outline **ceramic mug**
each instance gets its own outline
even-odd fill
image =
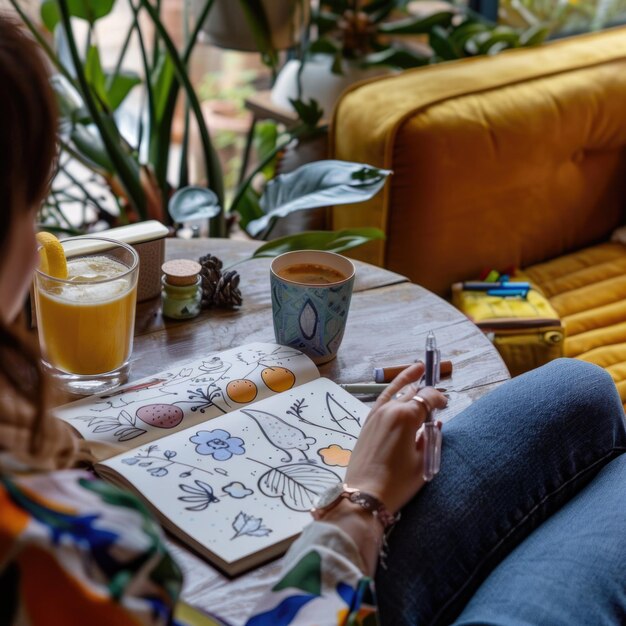
[[[306,354],[318,365],[325,363],[335,358],[344,334],[352,293],[355,275],[355,268],[352,262],[339,254],[330,252],[305,250],[285,253],[275,258],[270,266],[270,276],[274,330],[277,343],[294,347]],[[296,266],[319,266],[334,269],[335,275],[329,274],[331,282],[323,284],[287,275],[284,270]]]

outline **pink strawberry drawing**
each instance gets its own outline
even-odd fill
[[[157,428],[169,429],[175,427],[180,424],[183,418],[183,412],[181,408],[175,405],[167,404],[151,404],[139,408],[136,412],[136,416],[145,423]]]

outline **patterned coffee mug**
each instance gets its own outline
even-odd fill
[[[277,343],[293,347],[303,352],[319,365],[327,362],[335,358],[344,334],[355,277],[355,268],[352,262],[337,253],[307,250],[285,253],[275,258],[271,263],[270,276],[274,330]],[[314,284],[291,279],[280,275],[287,267],[303,264],[330,267],[344,277],[328,284]]]

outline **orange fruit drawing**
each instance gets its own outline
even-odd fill
[[[258,392],[256,384],[250,380],[246,379],[235,379],[228,383],[226,390],[228,397],[232,400],[238,403],[248,403],[254,400]]]
[[[262,380],[269,389],[277,393],[285,391],[293,387],[296,379],[294,374],[289,370],[283,367],[267,367],[261,371]]]

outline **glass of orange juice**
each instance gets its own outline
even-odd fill
[[[67,261],[67,278],[63,279],[51,276],[38,269],[35,273],[35,292],[37,324],[44,365],[64,390],[81,395],[103,392],[126,382],[133,342],[139,260],[136,251],[126,244],[98,237],[77,237],[61,241]]]

